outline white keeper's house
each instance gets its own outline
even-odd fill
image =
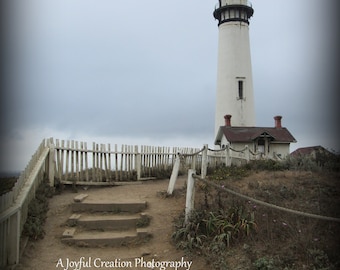
[[[231,115],[225,115],[225,126],[220,126],[215,141],[215,145],[220,146],[221,149],[228,145],[233,149],[238,151],[244,149],[245,145],[248,145],[250,151],[259,154],[263,158],[278,159],[282,159],[286,157],[290,154],[290,143],[296,142],[296,140],[286,127],[282,127],[281,122],[282,116],[274,116],[275,122],[274,127],[260,127],[238,126],[231,126]]]

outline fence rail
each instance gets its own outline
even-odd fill
[[[195,148],[140,146],[123,145],[118,150],[118,145],[102,144],[93,143],[92,148],[88,148],[87,142],[67,141],[50,138],[43,140],[29,162],[24,170],[20,175],[11,191],[0,196],[0,248],[0,269],[18,264],[19,263],[20,243],[21,234],[28,215],[28,205],[35,196],[36,190],[42,181],[48,179],[51,186],[56,185],[56,180],[65,184],[107,185],[115,181],[121,181],[142,180],[146,178],[152,178],[156,177],[165,170],[171,170],[175,159],[178,153],[188,155],[183,160],[182,164],[183,168],[190,167],[193,162],[193,158],[192,154],[199,150]]]
[[[168,192],[172,192],[179,170],[185,171],[189,168],[201,171],[202,175],[206,175],[208,167],[215,167],[223,164],[230,166],[232,158],[242,159],[249,161],[251,154],[247,146],[243,150],[238,152],[238,156],[232,155],[233,150],[228,146],[220,151],[209,149],[207,144],[202,149],[196,148],[162,147],[150,146],[122,145],[119,150],[118,145],[92,143],[92,149],[84,142],[58,140],[51,138],[43,140],[29,162],[25,169],[20,175],[13,189],[0,197],[0,236],[3,240],[0,244],[0,268],[18,264],[20,251],[20,238],[28,213],[28,205],[35,196],[36,191],[39,185],[44,179],[48,179],[51,186],[55,186],[56,182],[67,184],[102,185],[109,185],[122,181],[130,181],[165,177],[172,169]]]
[[[210,149],[206,143],[201,150],[189,156],[192,158],[192,164],[191,169],[197,169],[201,170],[201,174],[203,178],[206,176],[208,168],[215,168],[222,165],[225,166],[231,166],[232,163],[239,164],[243,162],[248,162],[252,159],[257,159],[262,157],[260,153],[255,153],[251,151],[247,144],[242,150],[236,150],[232,148],[228,145],[224,148],[216,150],[217,149]],[[174,188],[178,176],[181,160],[189,155],[183,154],[179,154],[176,159],[173,168],[167,192],[170,196],[173,192]],[[200,166],[197,166],[196,161],[199,160]]]
[[[0,239],[2,239],[0,246],[0,268],[15,265],[19,262],[20,246],[20,237],[28,215],[28,205],[35,196],[35,193],[40,183],[42,182],[46,175],[46,170],[48,170],[48,162],[47,162],[50,151],[47,140],[43,140],[23,172],[20,175],[12,190],[1,197],[0,214]]]
[[[185,223],[187,223],[194,208],[195,186],[195,180],[204,182],[206,184],[212,186],[217,189],[224,192],[228,193],[246,200],[251,201],[256,203],[270,208],[297,215],[316,219],[329,221],[334,222],[340,222],[340,218],[326,216],[314,214],[287,208],[279,206],[259,200],[251,197],[232,190],[218,185],[212,182],[207,180],[203,177],[196,175],[196,171],[192,169],[188,171],[187,190],[186,195],[185,220]]]
[[[175,157],[178,153],[187,154],[194,153],[197,149],[193,148],[165,147],[150,146],[122,145],[119,150],[118,144],[110,145],[92,143],[92,149],[89,149],[86,142],[64,141],[56,140],[55,149],[55,177],[62,183],[70,184],[71,183],[78,183],[92,185],[109,184],[115,181],[126,181],[147,179],[156,177],[171,169],[174,163]],[[188,156],[184,163],[191,163],[192,158]]]

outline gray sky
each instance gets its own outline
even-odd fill
[[[157,146],[192,146],[199,147],[207,143],[213,148],[218,32],[217,21],[211,16],[217,1],[166,1],[147,0],[143,1],[97,0],[6,0],[5,12],[4,83],[1,106],[2,119],[1,132],[1,153],[0,170],[22,170],[43,138],[50,137],[100,143],[139,145],[146,144]],[[291,145],[291,150],[306,146],[320,145],[331,149],[340,150],[336,136],[339,114],[335,112],[335,84],[336,56],[332,55],[337,47],[334,33],[336,24],[334,0],[253,0],[254,15],[250,23],[250,36],[257,126],[274,126],[273,115],[283,115],[282,125],[289,129],[299,143]]]

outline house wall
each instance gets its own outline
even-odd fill
[[[289,155],[290,151],[290,144],[288,143],[271,143],[270,146],[270,152],[269,154],[271,158],[275,158],[275,154],[280,156],[282,159],[285,158]]]
[[[223,148],[228,144],[229,144],[228,140],[226,139],[224,135],[223,136],[221,140],[221,148]]]
[[[289,156],[290,150],[290,144],[288,143],[279,143],[271,142],[267,139],[264,149],[264,157],[275,159],[278,154],[282,159],[287,157],[288,154]],[[249,148],[252,152],[255,152],[255,149],[259,149],[255,142],[241,142],[239,143],[231,143],[230,145],[232,149],[239,151],[244,149],[247,144]],[[245,154],[243,153],[233,151],[232,155],[234,156],[232,157],[241,157],[239,158],[245,157]],[[228,144],[227,138],[223,137],[221,143],[222,147]],[[251,160],[253,157],[251,154],[250,156]],[[269,151],[268,153],[268,149],[269,147]]]

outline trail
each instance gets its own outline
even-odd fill
[[[60,195],[56,195],[50,199],[48,215],[45,227],[46,234],[44,239],[28,243],[21,259],[20,263],[15,270],[38,269],[36,270],[47,269],[123,269],[157,269],[161,266],[161,262],[167,261],[172,262],[185,261],[190,262],[190,269],[196,270],[207,269],[203,259],[199,258],[188,258],[184,252],[185,251],[177,250],[171,241],[171,236],[173,232],[173,220],[177,217],[184,211],[185,203],[185,191],[183,188],[187,177],[183,176],[178,178],[175,188],[175,195],[171,197],[164,196],[168,186],[168,180],[164,180],[144,181],[139,183],[120,186],[106,187],[89,187],[86,191],[82,187],[78,187],[78,193],[74,193],[70,187],[66,188]],[[80,193],[86,193],[92,198],[97,198],[119,200],[138,199],[147,201],[148,206],[145,212],[152,217],[149,228],[153,236],[149,242],[134,246],[112,247],[101,247],[93,248],[70,246],[61,242],[61,238],[62,234],[65,229],[67,220],[71,215],[71,205],[75,196]],[[143,258],[146,263],[135,267],[134,263],[128,265],[128,261],[134,262],[135,258],[139,259]],[[187,269],[189,264],[185,266],[177,269]],[[176,264],[168,264],[169,269],[176,269],[169,266]]]

